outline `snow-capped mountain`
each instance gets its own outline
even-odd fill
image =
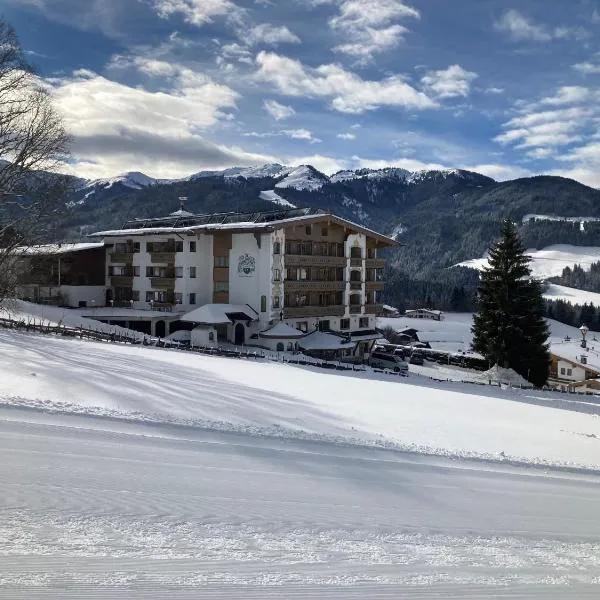
[[[293,170],[293,167],[289,167],[276,163],[246,167],[232,167],[224,170],[216,171],[201,171],[192,175],[186,179],[190,181],[197,179],[211,177],[222,177],[226,179],[241,177],[245,179],[274,178],[283,177]]]
[[[144,174],[144,173],[132,171],[121,174],[111,178],[88,180],[83,187],[86,188],[95,188],[108,189],[115,185],[119,184],[128,188],[138,190],[150,185],[154,185],[160,181],[158,180]]]
[[[320,189],[331,180],[325,175],[309,165],[302,165],[290,171],[285,177],[274,186],[279,189],[290,188],[301,190],[315,191]]]

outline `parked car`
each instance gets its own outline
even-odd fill
[[[371,367],[383,369],[389,369],[404,375],[408,374],[408,365],[404,359],[397,355],[390,353],[378,351],[374,351],[371,355],[369,362]]]
[[[415,365],[421,366],[424,365],[424,354],[421,352],[413,352],[410,357],[410,364]]]

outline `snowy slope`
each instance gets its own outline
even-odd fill
[[[538,278],[544,279],[561,275],[564,268],[568,266],[572,267],[577,264],[588,270],[592,263],[600,261],[600,247],[590,247],[576,246],[563,244],[549,246],[540,250],[533,249],[527,250],[527,255],[531,257],[532,261],[530,265],[533,275]],[[482,258],[465,261],[456,266],[464,266],[480,270],[487,265],[487,256]]]
[[[127,172],[111,178],[91,180],[86,183],[85,188],[97,188],[108,189],[117,183],[131,189],[138,190],[148,186],[156,184],[159,181],[140,172]]]
[[[234,178],[241,177],[247,179],[254,179],[271,177],[276,178],[284,176],[292,170],[292,167],[288,167],[277,163],[260,165],[249,167],[233,167],[218,171],[201,171],[192,175],[186,179],[191,180],[207,177],[221,176],[225,178]]]
[[[6,404],[87,414],[128,416],[136,420],[191,424],[211,429],[385,447],[451,456],[511,459],[524,462],[600,466],[597,438],[600,434],[600,419],[587,414],[539,405],[560,402],[560,396],[504,391],[495,388],[439,384],[415,377],[409,379],[373,374],[338,374],[313,368],[212,357],[159,349],[95,343],[0,331],[0,398]]]
[[[548,284],[547,288],[544,293],[544,297],[550,300],[563,300],[575,304],[583,305],[584,303],[600,306],[600,293],[591,292],[554,284]]]
[[[296,208],[296,206],[280,196],[273,190],[269,190],[267,191],[260,191],[259,197],[262,199],[287,208]]]
[[[329,178],[312,167],[307,165],[301,165],[291,171],[280,181],[274,186],[277,188],[293,188],[299,190],[315,191],[321,189],[329,180]]]

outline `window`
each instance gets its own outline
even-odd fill
[[[289,351],[293,351],[294,349],[294,344],[292,342],[288,342],[287,350]]]
[[[341,330],[345,330],[350,329],[350,319],[346,318],[347,319],[341,319],[340,322],[340,328]]]
[[[310,270],[306,268],[300,268],[297,270],[298,280],[308,280],[309,278],[309,274]]]
[[[140,242],[135,242],[133,246],[133,249],[134,253],[139,253],[140,251]]]
[[[178,278],[183,278],[183,267],[179,266],[180,267],[175,267],[174,271],[175,273],[175,277]]]
[[[308,322],[304,321],[305,322],[298,322],[296,323],[296,327],[298,330],[303,332],[306,333],[308,332]]]
[[[311,235],[312,233],[312,229],[311,225],[307,225],[305,228],[306,235]]]
[[[266,312],[267,299],[266,295],[262,295],[261,298],[261,312]]]
[[[194,266],[190,266],[189,269],[189,277],[192,278],[196,278],[196,267]]]
[[[177,241],[175,241],[175,251],[178,252],[183,252],[183,241],[181,240]]]
[[[361,317],[359,320],[359,328],[368,328],[369,326],[369,321],[368,317]]]
[[[153,252],[154,244],[153,242],[146,242],[146,251],[149,253]]]
[[[177,292],[175,294],[175,304],[183,304],[183,293]]]
[[[208,338],[210,342],[214,342],[214,333],[213,331],[209,331]]]
[[[275,309],[279,309],[280,307],[280,297],[278,296],[274,296],[272,302],[272,308]]]
[[[215,282],[215,286],[214,291],[218,293],[228,293],[229,291],[229,282]]]
[[[276,281],[280,281],[281,279],[281,271],[278,269],[274,269],[273,272],[273,280]]]
[[[276,348],[277,352],[283,352],[285,348],[285,347],[284,343],[280,342],[278,342]]]
[[[566,373],[566,371],[564,367],[560,369],[560,373],[561,375],[565,375]]]
[[[115,253],[128,253],[129,249],[127,243],[116,243],[115,246]]]
[[[196,241],[190,241],[189,244],[189,251],[192,252],[196,252]]]
[[[215,256],[214,259],[214,267],[222,267],[224,268],[229,267],[229,257],[227,256]]]
[[[155,297],[155,293],[152,291],[147,291],[146,294],[146,302],[149,302],[154,301]]]
[[[570,369],[567,369],[567,376],[572,376],[572,369],[568,368]]]
[[[351,258],[362,258],[362,251],[360,247],[356,247],[356,246],[351,248],[351,255],[350,253]]]
[[[319,321],[319,330],[322,331],[329,331],[330,329],[330,321],[328,320],[323,320]]]
[[[281,252],[281,246],[280,242],[276,241],[273,245],[273,253],[276,254],[280,254]]]
[[[132,300],[137,302],[140,298],[140,294],[139,290],[132,290],[131,294],[131,298]]]
[[[140,275],[140,267],[138,266],[134,266],[132,270],[134,278],[135,277],[139,277]]]
[[[323,237],[327,237],[328,235],[328,228],[326,227],[322,227],[321,234]]]
[[[191,305],[195,305],[196,303],[196,294],[194,293],[190,293],[189,296],[189,304]]]

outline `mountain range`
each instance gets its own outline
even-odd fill
[[[467,296],[472,293],[477,279],[465,269],[451,269],[456,263],[483,255],[498,234],[502,218],[508,218],[518,223],[526,247],[539,248],[558,243],[600,246],[600,223],[587,222],[584,229],[576,219],[563,220],[559,217],[600,217],[600,191],[562,177],[542,176],[500,182],[478,173],[458,169],[411,171],[398,168],[347,170],[328,176],[308,164],[295,167],[270,164],[253,167],[239,167],[216,171],[201,171],[183,179],[167,180],[155,179],[138,172],[131,172],[107,179],[92,180],[74,179],[59,233],[67,240],[83,239],[93,231],[121,227],[128,219],[162,216],[177,210],[183,196],[186,210],[196,213],[264,211],[296,206],[322,208],[396,238],[404,246],[389,253],[390,274],[389,301],[401,301],[413,289],[423,302],[441,297],[445,306],[457,288],[465,288]],[[542,216],[532,220],[531,214]]]

